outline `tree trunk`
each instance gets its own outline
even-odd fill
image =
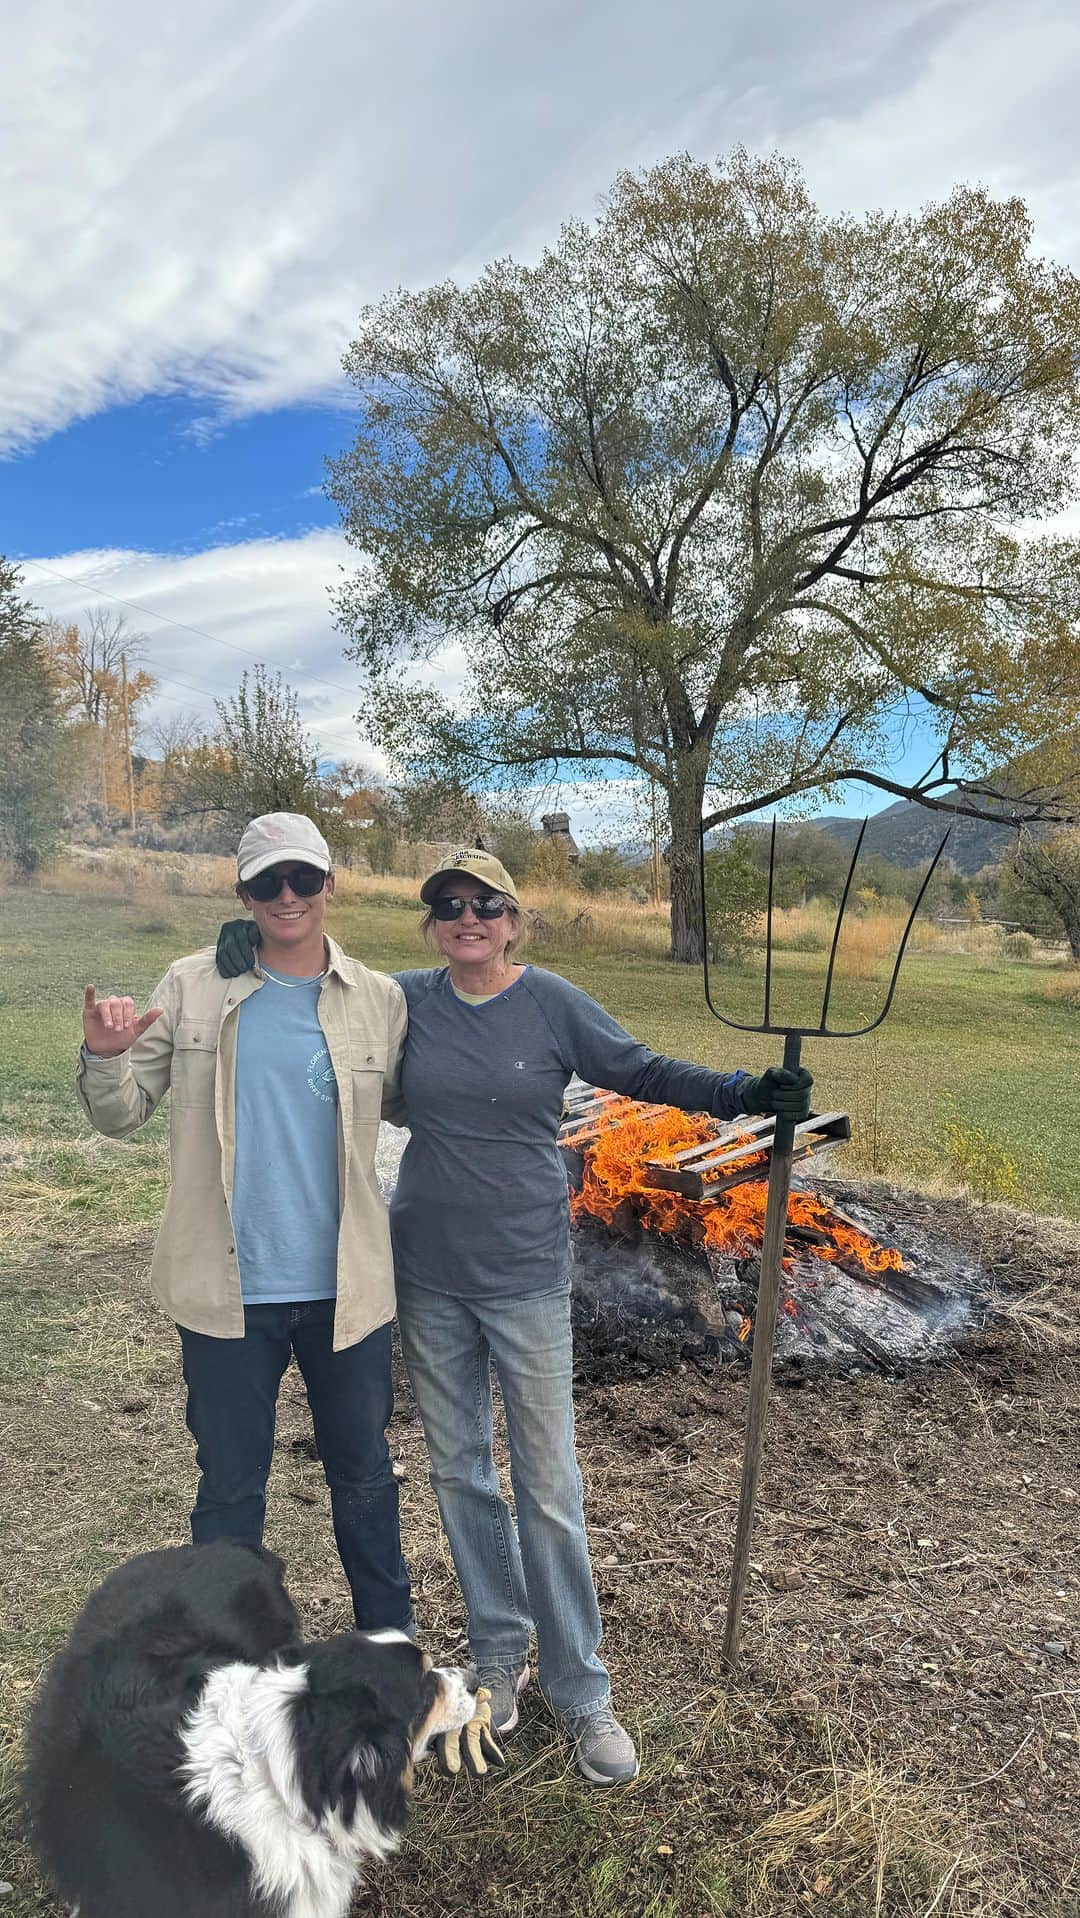
[[[700,827],[706,775],[692,763],[679,768],[674,789],[669,793],[671,926],[671,958],[682,963],[697,964],[703,959],[700,869]]]
[[[1080,862],[1072,834],[1067,842],[1040,845],[1028,831],[1021,833],[1014,859],[1014,870],[1020,881],[1041,895],[1058,915],[1065,931],[1072,960],[1080,964]]]

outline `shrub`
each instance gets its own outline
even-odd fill
[[[721,845],[705,854],[705,899],[710,955],[718,961],[731,961],[744,955],[757,933],[767,894],[767,880],[757,863],[750,835],[736,832],[727,837]]]
[[[1016,930],[1005,935],[1002,942],[1002,953],[1009,959],[1020,961],[1030,961],[1035,955],[1037,948],[1037,942],[1031,934],[1022,930]]]
[[[538,844],[533,855],[529,876],[531,883],[538,887],[577,889],[579,885],[578,869],[564,840],[549,837]]]
[[[632,882],[632,873],[613,846],[583,853],[578,869],[581,886],[590,895],[627,891]]]
[[[367,860],[373,874],[380,876],[393,873],[397,862],[399,840],[396,828],[388,818],[375,819],[359,836],[359,846]]]
[[[944,1126],[945,1158],[953,1177],[984,1203],[995,1200],[1016,1203],[1022,1199],[1022,1184],[1019,1165],[1008,1143],[988,1128],[975,1124],[952,1108]]]
[[[528,819],[507,814],[498,816],[485,824],[484,843],[501,862],[519,885],[531,876],[539,843],[537,833]]]

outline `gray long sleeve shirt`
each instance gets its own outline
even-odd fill
[[[446,968],[406,971],[396,976],[406,995],[410,1022],[401,1073],[404,1121],[411,1129],[390,1211],[397,1278],[463,1298],[550,1290],[565,1282],[570,1265],[568,1197],[564,1165],[556,1140],[565,1088],[572,1075],[633,1098],[664,1103],[728,1120],[743,1111],[739,1092],[746,1073],[724,1074],[654,1053],[624,1030],[597,1002],[556,974],[530,966],[506,992],[476,1007],[455,995]]]

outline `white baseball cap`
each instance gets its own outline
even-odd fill
[[[237,851],[238,878],[242,884],[280,861],[289,860],[303,861],[329,874],[333,864],[327,841],[313,822],[306,816],[288,812],[276,812],[262,815],[252,820],[244,830]]]

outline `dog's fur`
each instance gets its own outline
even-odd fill
[[[397,1846],[406,1815],[414,1762],[441,1731],[458,1729],[472,1715],[473,1699],[464,1673],[437,1669],[401,1632],[354,1633],[306,1645],[277,1559],[260,1548],[224,1541],[145,1554],[116,1569],[91,1596],[47,1674],[32,1711],[27,1740],[25,1800],[34,1848],[59,1891],[84,1918],[343,1918],[365,1860],[382,1859]]]

